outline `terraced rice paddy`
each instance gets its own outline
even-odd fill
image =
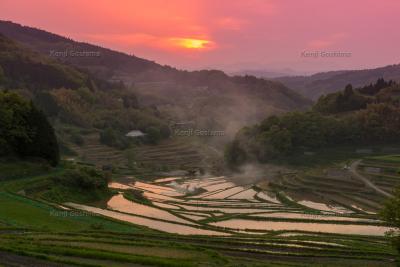
[[[269,188],[263,190],[258,185],[246,184],[236,184],[224,177],[189,178],[167,179],[152,181],[124,179],[108,185],[121,193],[113,196],[108,202],[108,209],[74,203],[52,204],[40,202],[15,193],[0,192],[0,201],[7,205],[0,205],[0,263],[6,266],[17,263],[23,266],[57,266],[61,264],[85,266],[264,266],[395,266],[396,252],[384,234],[389,228],[381,222],[373,212],[366,213],[358,207],[353,208],[303,189],[304,194],[294,190],[279,190],[280,186],[275,180]],[[125,198],[133,190],[141,191],[146,199],[132,200]],[[85,210],[88,216],[55,216],[55,214]],[[350,213],[339,213],[344,208]],[[372,196],[368,201],[375,203]],[[318,202],[325,205],[313,205]],[[15,187],[7,186],[8,190]]]
[[[383,239],[375,238],[346,237],[339,235],[306,235],[302,233],[290,233],[275,235],[244,237],[192,237],[187,236],[150,233],[145,231],[132,233],[89,232],[85,233],[51,233],[39,231],[26,231],[23,235],[10,233],[0,235],[0,249],[6,245],[13,248],[12,252],[0,252],[0,256],[3,264],[20,262],[30,263],[34,266],[61,266],[54,263],[83,266],[114,266],[118,267],[127,266],[262,266],[293,266],[395,266],[394,259],[395,253]]]
[[[362,180],[358,179],[350,170],[343,169],[344,165],[336,168],[332,168],[321,170],[315,170],[304,173],[292,174],[286,175],[278,181],[273,181],[271,186],[274,191],[285,192],[282,195],[287,203],[296,203],[312,210],[322,210],[327,212],[331,212],[347,214],[373,214],[382,209],[383,203],[387,196],[381,194],[369,186]],[[374,183],[373,177],[368,177],[363,170],[363,166],[368,163],[374,166],[370,160],[364,160],[356,171],[361,175],[364,175]],[[392,182],[392,189],[396,184]],[[383,187],[382,190],[388,190]]]
[[[250,230],[257,230],[280,231],[305,231],[309,232],[332,233],[342,234],[361,235],[375,235],[382,236],[391,229],[387,227],[379,227],[371,225],[331,224],[333,223],[314,223],[292,222],[260,221],[255,221],[244,219],[231,219],[229,220],[216,222],[211,224],[215,226],[233,229]]]
[[[131,223],[138,225],[142,225],[154,229],[170,233],[174,233],[184,235],[201,235],[224,236],[228,236],[229,234],[221,232],[195,228],[195,227],[188,226],[181,224],[154,219],[151,219],[134,215],[127,214],[122,212],[118,212],[104,209],[71,203],[66,203],[67,206],[85,211],[94,213],[115,219]]]
[[[315,202],[307,200],[300,200],[302,201],[298,201],[299,204],[312,209],[328,212],[341,213],[345,214],[346,213],[351,213],[353,212],[349,210],[339,206],[333,205],[329,205],[322,203]]]
[[[340,221],[373,222],[376,220],[363,218],[345,217],[339,216],[319,215],[315,214],[297,213],[291,212],[293,213],[277,212],[273,212],[269,213],[260,213],[249,215],[255,217],[277,218],[295,219],[316,220]]]
[[[183,138],[174,139],[163,140],[158,146],[150,145],[141,145],[134,148],[132,152],[135,154],[135,172],[144,176],[153,174],[153,169],[167,168],[165,169],[173,169],[197,167],[202,166],[207,163],[213,161],[215,156],[212,151],[207,150]],[[123,168],[131,168],[127,155],[125,151],[114,148],[101,144],[99,140],[99,133],[95,132],[87,135],[82,136],[84,140],[84,144],[80,146],[70,143],[67,145],[78,154],[77,159],[84,162],[94,164],[98,166],[106,165],[110,165]]]
[[[201,166],[207,161],[208,155],[207,153],[203,153],[202,149],[190,142],[186,142],[181,138],[176,140],[174,139],[166,140],[156,146],[146,145],[138,146],[135,150],[136,159],[139,164],[151,166],[155,163],[159,166],[167,166],[168,168],[175,169],[184,167]]]
[[[379,157],[369,158],[361,162],[358,167],[358,172],[366,177],[377,187],[388,194],[392,193],[393,188],[400,185],[400,157],[392,156],[385,156]]]
[[[121,150],[116,149],[99,143],[99,133],[95,133],[84,136],[84,146],[78,146],[74,144],[69,144],[70,147],[77,153],[79,158],[83,161],[101,166],[101,165],[105,165],[114,164],[117,166],[126,166],[127,162],[127,159]]]
[[[283,192],[263,191],[251,185],[236,185],[227,178],[223,177],[210,177],[206,178],[159,179],[154,182],[137,181],[126,185],[111,183],[110,186],[116,188],[122,192],[127,189],[141,190],[151,204],[140,204],[124,198],[122,193],[111,198],[108,203],[108,210],[101,210],[97,208],[78,206],[82,209],[145,226],[169,233],[211,235],[220,235],[233,236],[239,233],[253,235],[257,233],[266,234],[278,231],[300,231],[305,232],[360,235],[383,236],[388,229],[376,216],[342,206],[338,203],[333,204],[320,203],[309,200],[303,200],[295,201],[299,194],[293,193],[293,198]],[[190,188],[203,189],[195,196]]]

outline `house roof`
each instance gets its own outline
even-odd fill
[[[146,134],[139,130],[133,130],[129,132],[124,136],[131,137],[138,137],[145,136]]]

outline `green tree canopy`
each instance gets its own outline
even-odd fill
[[[162,137],[160,129],[156,127],[152,126],[146,129],[147,138],[148,142],[152,144],[156,144],[160,141]]]
[[[58,145],[54,130],[43,113],[34,106],[32,102],[29,102],[17,94],[5,91],[0,93],[0,144],[2,144],[0,148],[0,156],[6,156],[13,155],[23,157],[37,157],[45,159],[53,165],[57,165],[59,161],[59,154]]]
[[[397,232],[392,232],[393,242],[399,252],[400,252],[400,232],[399,234],[400,226],[400,188],[397,188],[394,193],[394,196],[388,200],[385,204],[384,208],[381,213],[381,217],[391,225],[397,229]]]

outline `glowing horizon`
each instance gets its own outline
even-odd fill
[[[251,69],[284,69],[289,68],[302,71],[315,71],[335,69],[354,69],[367,68],[399,63],[400,57],[398,50],[400,39],[397,27],[400,23],[400,18],[397,13],[400,8],[400,0],[365,0],[361,1],[329,0],[324,1],[314,0],[295,1],[285,0],[212,1],[208,0],[145,0],[116,0],[112,2],[105,0],[92,1],[86,0],[53,1],[43,0],[28,1],[18,0],[0,0],[0,18],[29,26],[35,27],[80,41],[84,41],[177,67],[190,69],[209,68],[220,68],[226,70]],[[328,51],[351,52],[351,58],[306,58],[301,56],[304,51]]]

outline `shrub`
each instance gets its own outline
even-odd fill
[[[153,126],[146,129],[147,137],[147,141],[151,144],[156,144],[161,140],[162,136],[159,128]]]
[[[399,187],[394,191],[394,195],[393,197],[386,200],[384,207],[380,214],[383,220],[387,222],[396,229],[390,233],[390,235],[392,239],[393,244],[398,251],[400,252],[400,187]]]
[[[65,186],[69,187],[78,188],[86,190],[103,189],[107,189],[109,181],[109,177],[103,173],[93,168],[87,167],[83,167],[81,168],[68,170],[62,175],[54,178],[55,181],[60,183]]]
[[[118,148],[119,149],[124,149],[129,148],[130,144],[130,142],[127,137],[126,137],[122,134],[120,132],[116,131],[111,128],[108,128],[100,132],[100,142],[105,145]]]
[[[100,141],[101,143],[109,146],[113,146],[115,145],[117,140],[117,136],[115,132],[112,128],[108,128],[100,132]]]
[[[77,145],[79,146],[83,146],[85,142],[82,136],[78,134],[72,134],[70,139],[71,141],[72,142]]]

